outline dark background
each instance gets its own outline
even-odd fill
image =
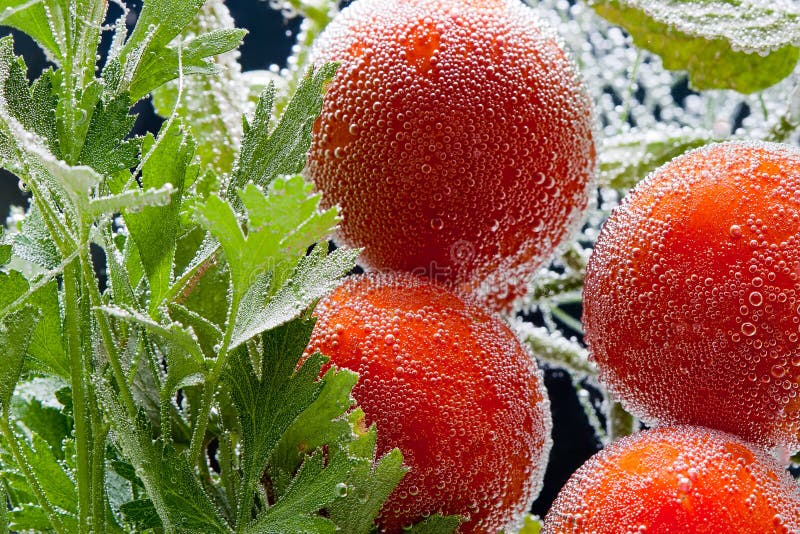
[[[533,513],[544,515],[563,484],[584,461],[598,450],[600,446],[577,398],[572,376],[562,370],[545,368],[545,383],[550,396],[553,421],[553,446],[545,478],[544,488],[532,508]],[[280,13],[270,8],[268,2],[257,0],[228,0],[227,4],[238,26],[250,30],[240,51],[243,70],[265,69],[273,64],[284,66],[300,23],[299,18],[286,21]],[[35,78],[47,65],[45,55],[28,37],[18,32],[14,32],[16,53],[25,57],[31,78]],[[17,178],[0,170],[0,216],[6,218],[10,205],[27,205],[26,199],[19,191]],[[149,101],[144,100],[133,109],[139,115],[135,127],[136,133],[157,132],[162,121],[153,111]],[[135,12],[141,8],[141,0],[128,1],[129,6]],[[110,8],[110,16],[115,17],[119,15],[118,8],[112,4]],[[111,37],[106,33],[104,39],[104,50],[108,45]],[[0,36],[10,33],[7,28],[0,28]]]

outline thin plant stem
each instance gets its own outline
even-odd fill
[[[76,444],[77,466],[77,483],[79,503],[79,528],[82,533],[88,529],[88,519],[91,501],[90,488],[91,468],[89,431],[90,425],[88,415],[82,341],[83,327],[81,320],[80,301],[80,270],[78,265],[74,262],[65,268],[64,274],[66,343],[70,364],[70,374],[73,402],[74,430]]]

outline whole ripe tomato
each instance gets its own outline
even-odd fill
[[[627,195],[603,227],[588,265],[584,289],[584,320],[586,339],[603,381],[632,413],[650,422],[697,424],[731,432],[766,446],[800,447],[800,356],[798,341],[800,322],[800,150],[777,144],[732,142],[708,146],[678,157],[649,176]]]
[[[469,519],[459,527],[462,533],[495,532],[518,519],[539,492],[549,452],[551,424],[548,401],[541,376],[532,357],[503,322],[481,308],[426,279],[407,274],[374,274],[350,278],[316,307],[317,322],[306,354],[318,351],[331,358],[332,365],[358,372],[360,376],[352,395],[366,414],[367,424],[377,423],[379,456],[398,446],[410,470],[384,504],[380,517],[381,528],[392,534],[432,513],[459,514]]]
[[[470,293],[497,310],[508,309],[514,299],[525,292],[528,279],[575,227],[588,203],[595,163],[592,106],[573,65],[551,29],[518,0],[467,1],[461,0],[358,0],[335,17],[315,46],[316,62],[337,61],[342,65],[326,94],[321,116],[314,126],[307,170],[328,205],[340,204],[344,216],[336,240],[352,247],[363,247],[362,264],[374,270],[402,270],[425,275]]]
[[[699,427],[678,426],[653,429],[618,440],[594,456],[575,472],[561,491],[544,521],[543,534],[593,533],[612,534],[645,532],[649,534],[749,534],[793,533],[800,531],[800,488],[785,470],[764,452],[732,435]]]

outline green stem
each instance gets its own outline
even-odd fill
[[[543,278],[535,281],[530,293],[530,300],[537,301],[547,299],[559,294],[572,291],[579,290],[583,287],[584,277],[583,273],[570,272],[565,274],[552,277]]]
[[[624,101],[622,113],[620,115],[620,121],[621,125],[627,123],[630,110],[630,103],[633,96],[633,86],[635,86],[637,74],[643,58],[643,53],[642,49],[638,49],[637,54],[628,76],[628,84]]]
[[[170,396],[169,393],[168,388],[162,388],[162,392],[160,396],[160,424],[161,434],[165,442],[172,442],[171,408]]]
[[[520,336],[523,342],[527,344],[537,359],[563,367],[578,373],[590,376],[596,376],[597,370],[593,363],[588,360],[588,351],[576,343],[554,334],[549,333],[546,329],[531,327],[520,332]]]
[[[106,512],[105,471],[105,457],[106,441],[110,426],[102,421],[99,411],[95,409],[93,412],[93,436],[92,465],[92,528],[95,532],[106,532]]]
[[[623,408],[619,402],[613,401],[608,401],[611,403],[607,414],[608,426],[608,434],[609,438],[612,442],[629,435],[633,434],[635,430],[635,418]]]
[[[80,304],[80,269],[74,262],[65,268],[64,274],[66,343],[70,364],[71,385],[73,400],[74,430],[76,444],[77,466],[77,482],[79,502],[79,529],[82,533],[88,530],[88,515],[91,508],[90,488],[91,484],[90,433],[90,424],[88,418],[84,364],[82,350],[83,337]]]
[[[135,421],[137,412],[135,403],[124,372],[117,347],[111,329],[109,318],[99,309],[102,305],[102,300],[92,268],[88,244],[87,244],[80,255],[80,260],[90,300],[102,339],[103,345],[106,350],[109,362],[116,380],[123,403],[131,419]]]
[[[0,534],[9,534],[9,528],[8,524],[7,511],[9,506],[7,496],[6,489],[4,484],[0,484]]]
[[[22,472],[28,484],[38,501],[40,506],[44,509],[47,514],[52,526],[56,532],[66,532],[60,518],[47,498],[45,494],[20,448],[17,436],[10,426],[8,409],[5,408],[0,419],[0,427],[17,465]]]
[[[232,336],[240,299],[236,291],[234,291],[228,313],[228,321],[216,362],[212,371],[206,378],[200,407],[190,443],[189,458],[192,463],[198,460],[204,440],[214,394],[217,388],[218,383],[227,362],[228,350]]]
[[[557,306],[552,306],[548,308],[551,314],[565,325],[576,332],[583,334],[583,326],[581,322],[573,317],[568,313],[563,310]]]

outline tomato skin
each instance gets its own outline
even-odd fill
[[[408,274],[381,274],[351,277],[316,307],[317,322],[306,353],[318,351],[331,358],[331,364],[358,372],[360,376],[352,395],[365,413],[367,424],[378,423],[378,457],[397,446],[403,453],[408,472],[383,507],[379,522],[384,532],[394,533],[432,513],[469,515],[469,520],[458,529],[463,533],[494,532],[517,520],[539,492],[550,448],[551,419],[543,379],[532,357],[502,321],[475,305],[425,279]]]
[[[471,1],[455,0],[359,0],[340,13],[321,36],[315,49],[316,62],[337,61],[342,64],[325,97],[321,118],[316,122],[307,170],[328,205],[340,204],[344,220],[335,239],[351,247],[364,247],[360,263],[373,270],[401,270],[422,274],[472,294],[495,309],[504,310],[525,290],[529,278],[580,221],[592,188],[595,158],[592,106],[574,67],[559,44],[556,34],[518,0]]]
[[[603,382],[629,411],[649,422],[696,424],[730,432],[767,447],[800,448],[800,353],[798,342],[800,317],[800,150],[778,144],[731,142],[705,147],[681,156],[656,171],[630,192],[603,227],[588,265],[584,289],[584,322],[587,341]]]
[[[700,427],[678,426],[658,428],[633,435],[615,442],[591,458],[574,473],[562,490],[545,518],[542,534],[594,533],[598,534],[645,533],[652,534],[769,534],[798,532],[800,528],[800,488],[785,470],[764,452],[732,435]]]

